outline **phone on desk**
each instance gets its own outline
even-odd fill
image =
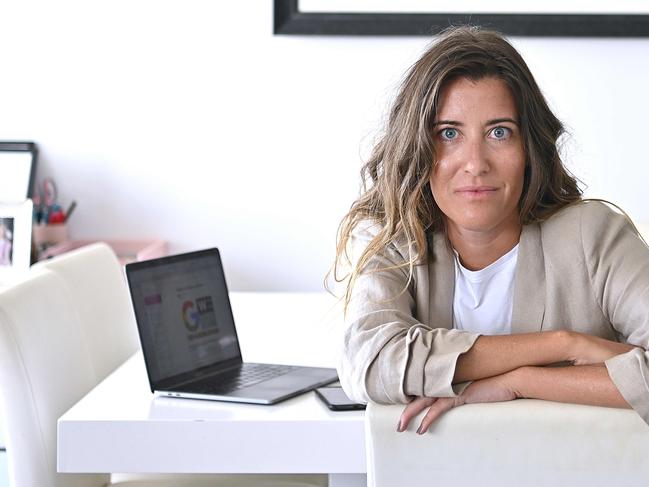
[[[342,387],[323,387],[315,389],[316,394],[327,406],[330,410],[337,411],[363,410],[367,407],[365,404],[357,403],[348,398]]]

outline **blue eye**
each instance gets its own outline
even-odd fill
[[[494,127],[496,128],[492,129],[491,134],[495,139],[504,139],[508,137],[510,135],[511,131],[509,128],[505,127]]]
[[[446,128],[441,130],[440,134],[443,139],[447,140],[451,140],[457,137],[457,129],[451,128]]]

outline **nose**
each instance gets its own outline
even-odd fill
[[[463,156],[464,171],[473,176],[477,176],[482,175],[488,172],[490,168],[487,151],[482,140],[474,140],[472,141],[468,141],[464,145],[465,150]]]

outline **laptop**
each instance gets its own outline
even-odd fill
[[[273,404],[338,380],[336,369],[270,364],[243,363],[220,255],[217,248],[205,250],[127,264],[126,273],[150,385],[152,392],[166,396],[259,404]]]

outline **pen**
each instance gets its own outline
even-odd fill
[[[76,201],[73,200],[68,208],[66,214],[65,212],[65,217],[64,222],[67,222],[75,209],[77,204]]]

